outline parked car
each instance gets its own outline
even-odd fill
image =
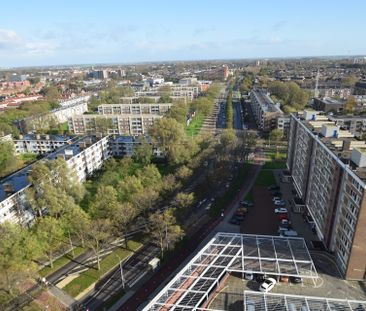
[[[237,213],[241,213],[246,214],[248,211],[248,209],[244,207],[239,207],[236,212]]]
[[[268,190],[275,191],[276,191],[280,190],[280,186],[276,185],[270,185],[272,186],[268,187]]]
[[[252,207],[254,206],[253,202],[252,202],[248,200],[242,200],[241,199],[240,204],[246,207]]]
[[[298,277],[290,277],[290,281],[293,283],[297,284],[302,283],[302,278]]]
[[[281,197],[282,197],[282,193],[279,191],[272,191],[272,196]]]
[[[232,217],[229,221],[230,224],[236,225],[240,225],[241,222],[235,217]]]
[[[284,205],[285,207],[286,203],[284,200],[275,200],[274,203],[274,205],[283,207]]]
[[[272,202],[276,201],[277,200],[281,200],[281,197],[276,197],[276,196],[272,198]]]
[[[297,237],[298,235],[298,233],[294,230],[289,229],[287,230],[282,231],[281,235],[287,237]]]
[[[284,214],[280,214],[279,213],[278,218],[280,221],[283,220],[288,220],[288,216],[287,213],[282,213]]]
[[[254,278],[254,274],[251,272],[246,272],[248,273],[244,273],[244,279],[247,280],[253,280]]]
[[[275,285],[278,282],[273,278],[268,278],[264,280],[259,287],[259,291],[266,293],[272,290]]]
[[[281,208],[276,208],[275,211],[276,214],[285,213],[285,214],[289,212],[288,211],[286,208],[280,207]]]

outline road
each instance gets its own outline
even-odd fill
[[[236,101],[233,101],[233,128],[239,130],[243,130],[243,125],[244,125],[242,117],[242,108],[240,102]]]
[[[160,251],[158,247],[152,244],[149,244],[144,246],[140,249],[123,264],[122,267],[123,274],[121,272],[120,266],[118,266],[101,280],[101,281],[97,283],[93,291],[79,303],[91,311],[102,310],[102,308],[107,302],[110,299],[123,290],[124,286],[130,288],[143,277],[148,273],[149,269],[148,265],[151,259],[158,256]],[[122,274],[124,279],[122,281]]]

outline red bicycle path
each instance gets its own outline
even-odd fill
[[[220,215],[217,218],[204,224],[198,231],[189,238],[190,244],[183,250],[178,253],[166,264],[149,279],[146,283],[142,285],[140,289],[135,292],[133,296],[126,301],[119,309],[121,311],[136,311],[143,303],[147,302],[149,297],[164,281],[168,279],[171,275],[193,252],[195,252],[200,243],[208,236],[223,219]],[[225,216],[232,208],[236,206],[241,197],[248,191],[249,191],[253,180],[250,178],[246,178],[240,190],[239,194],[235,196],[225,210]],[[256,175],[261,166],[259,165],[253,165],[248,171],[246,176],[255,178]]]

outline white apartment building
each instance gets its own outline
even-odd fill
[[[59,135],[51,135],[29,134],[19,135],[19,137],[12,140],[14,144],[14,149],[16,154],[28,153],[45,154],[53,152],[67,144],[71,144],[73,140],[72,137]]]
[[[78,101],[74,103],[67,106],[62,106],[61,108],[55,109],[50,112],[50,114],[54,116],[57,121],[57,122],[62,123],[67,122],[68,118],[69,118],[75,115],[79,115],[84,113],[88,111],[88,104],[87,100],[81,100],[83,101]]]
[[[112,105],[106,104],[98,106],[98,113],[101,115],[115,115],[132,114],[130,115],[137,114],[149,114],[162,115],[168,112],[173,104],[171,103],[154,103],[156,104],[148,103],[132,103],[130,104],[116,104]]]
[[[46,159],[64,158],[69,167],[74,170],[79,180],[83,181],[96,170],[101,168],[103,162],[111,156],[111,152],[109,147],[108,136],[102,138],[98,138],[94,136],[89,136],[80,139],[70,145],[65,146],[44,158]],[[31,186],[28,181],[28,176],[29,170],[33,167],[30,165],[0,181],[0,222],[10,221],[25,224],[29,223],[33,220],[34,216],[26,197],[26,189]]]

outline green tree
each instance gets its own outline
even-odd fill
[[[125,178],[118,184],[119,196],[120,201],[125,202],[130,202],[135,194],[136,194],[144,190],[144,188],[142,184],[141,179],[135,176],[128,176]]]
[[[102,219],[112,218],[116,211],[118,206],[118,199],[117,195],[118,195],[117,191],[111,186],[102,186],[104,185],[98,187],[97,192],[93,201],[90,206],[90,210],[89,211],[90,215],[94,218],[104,218]]]
[[[357,104],[356,100],[354,96],[349,96],[347,100],[345,105],[345,109],[347,113],[352,113],[352,112]]]
[[[72,235],[77,237],[80,242],[82,247],[85,247],[85,241],[87,233],[88,229],[89,231],[91,221],[89,215],[83,210],[79,207],[74,207],[76,208],[71,209],[68,213],[64,215],[63,219],[62,219],[66,230]]]
[[[115,127],[115,126],[110,118],[102,117],[98,118],[98,117],[94,119],[95,121],[95,129],[97,133],[101,133],[103,135],[107,135],[109,131],[109,129],[114,129]]]
[[[161,175],[159,171],[155,165],[154,164],[150,164],[145,166],[137,172],[137,176],[141,181],[142,186],[145,187],[152,187],[160,184],[161,179]]]
[[[35,272],[37,267],[34,260],[40,256],[41,252],[40,245],[31,232],[17,224],[1,223],[0,226],[0,287],[9,294],[12,295],[16,284]]]
[[[110,219],[96,219],[93,220],[89,229],[86,233],[86,245],[92,249],[96,257],[97,261],[97,267],[100,271],[100,257],[102,249],[106,246],[108,242],[112,235],[112,225]]]
[[[33,229],[42,249],[46,255],[49,261],[50,267],[53,268],[54,256],[54,252],[59,249],[64,242],[64,233],[62,223],[58,220],[54,218],[49,216],[48,216],[38,218],[36,223]]]
[[[179,167],[175,174],[177,178],[183,181],[185,181],[192,176],[193,172],[192,170],[185,165],[183,165]]]
[[[232,129],[224,129],[220,136],[220,142],[223,148],[223,151],[226,152],[226,148],[229,148],[229,146],[233,146],[237,141],[237,138],[234,130]]]
[[[128,238],[127,234],[131,226],[132,222],[136,216],[136,210],[131,203],[123,203],[119,204],[113,218],[114,225],[116,229],[117,233],[122,233],[124,237],[125,245],[126,249],[128,246]]]
[[[194,201],[194,195],[193,193],[189,193],[179,192],[175,197],[172,202],[173,206],[179,209],[185,209],[192,205]]]
[[[149,211],[151,211],[155,203],[158,201],[159,197],[159,192],[150,187],[145,189],[144,190],[134,194],[131,199],[132,204],[137,208],[137,213],[141,213],[145,215],[146,216],[147,215]]]
[[[151,235],[153,243],[155,243],[160,247],[161,253],[161,257],[163,258],[165,249],[172,249],[177,241],[183,238],[184,232],[182,228],[176,223],[176,219],[174,215],[174,209],[169,208],[162,213],[156,213],[152,214],[149,218],[149,222],[150,226],[149,229],[149,234]]]
[[[15,156],[14,151],[14,147],[12,143],[7,141],[0,141],[0,176],[3,176],[13,171],[17,168],[17,159]]]
[[[154,144],[160,148],[171,163],[176,163],[181,154],[184,150],[184,145],[186,136],[182,125],[178,123],[175,119],[169,118],[161,118],[155,122],[150,130],[150,134],[152,138]]]
[[[134,149],[133,159],[137,162],[143,164],[141,165],[146,165],[150,163],[153,155],[153,151],[152,146],[146,139],[144,136],[140,136],[137,141],[137,145]]]

